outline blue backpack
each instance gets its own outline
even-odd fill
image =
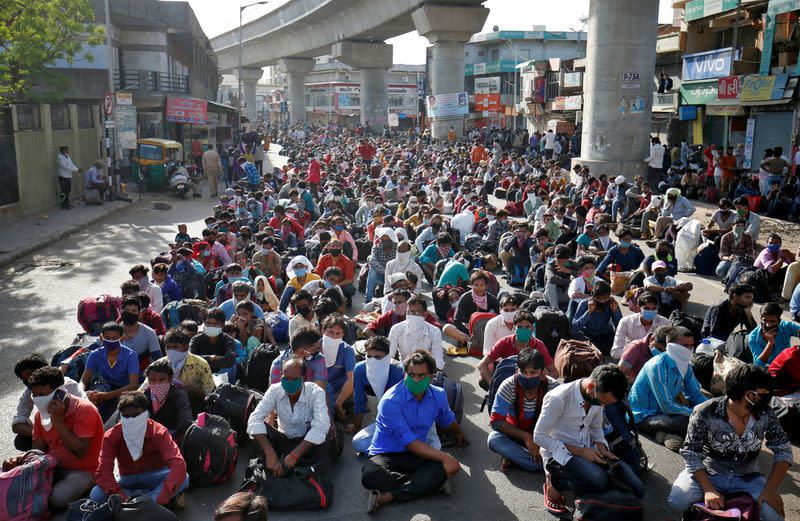
[[[274,338],[277,343],[285,343],[289,341],[289,318],[283,311],[274,311],[276,312],[271,312],[266,315],[265,320],[267,326],[271,328]]]
[[[484,398],[480,410],[482,412],[488,408],[488,413],[491,414],[496,395],[500,385],[503,381],[515,374],[517,369],[517,356],[512,356],[504,359],[496,365],[492,377],[488,394]]]

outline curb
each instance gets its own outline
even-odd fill
[[[0,256],[0,268],[5,268],[21,258],[37,251],[43,248],[54,241],[58,241],[83,230],[93,224],[137,203],[139,201],[132,201],[131,203],[111,206],[103,209],[103,211],[95,215],[88,220],[79,224],[74,225],[47,236],[38,238],[36,241],[18,250]]]

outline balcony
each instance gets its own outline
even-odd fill
[[[186,75],[178,75],[154,71],[122,69],[124,70],[115,69],[114,74],[115,91],[122,91],[148,93],[157,94],[161,93],[172,94],[185,94],[189,93],[189,77]]]

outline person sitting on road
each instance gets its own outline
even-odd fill
[[[213,521],[267,521],[267,513],[268,509],[267,500],[264,496],[258,495],[251,492],[237,492],[226,499],[219,505],[215,509],[213,513]]]
[[[16,362],[14,369],[15,376],[20,379],[25,388],[19,396],[16,412],[12,420],[11,427],[12,431],[15,435],[14,442],[14,447],[18,450],[25,452],[31,449],[33,430],[33,423],[30,416],[34,411],[35,403],[28,383],[28,379],[34,371],[40,368],[49,366],[49,362],[40,354],[34,353],[25,356]],[[63,386],[66,392],[79,398],[86,399],[86,395],[77,382],[70,378],[65,376]]]
[[[604,258],[612,247],[618,245],[610,237],[610,230],[608,224],[599,224],[596,228],[597,238],[591,241],[589,248],[589,252],[599,258]]]
[[[436,370],[436,362],[428,352],[418,351],[407,357],[403,363],[405,374],[403,384],[397,384],[386,392],[379,403],[374,435],[368,451],[370,458],[363,466],[361,483],[366,489],[371,490],[366,510],[371,513],[392,502],[407,502],[440,489],[449,494],[448,479],[452,478],[461,468],[459,461],[450,454],[434,448],[428,444],[429,432],[435,423],[451,432],[457,445],[461,447],[468,443],[448,403],[447,395],[443,389],[429,385]]]
[[[622,318],[622,314],[619,305],[611,295],[611,287],[604,281],[599,281],[592,289],[591,298],[585,299],[578,304],[571,326],[571,334],[573,338],[590,341],[606,355],[610,352],[614,339],[616,330]]]
[[[527,222],[518,222],[515,227],[514,234],[508,237],[502,245],[502,250],[506,253],[504,263],[507,268],[507,273],[509,285],[514,286],[522,286],[527,278],[528,272],[531,266],[530,250],[534,243],[529,230]]]
[[[280,299],[280,310],[285,312],[294,293],[301,290],[307,283],[316,280],[322,279],[313,272],[314,267],[305,256],[299,255],[291,259],[286,269],[286,274],[288,281]]]
[[[668,269],[667,264],[663,261],[655,261],[652,266],[653,275],[645,279],[644,284],[645,289],[656,296],[659,301],[659,311],[662,316],[669,316],[674,309],[684,313],[688,305],[691,290],[694,288],[692,283],[679,280],[667,274]]]
[[[620,226],[617,231],[617,235],[620,241],[618,245],[612,246],[596,270],[598,274],[603,275],[607,270],[612,271],[634,271],[639,267],[644,259],[644,255],[639,247],[632,243],[632,232],[630,228]]]
[[[718,205],[719,209],[715,211],[702,233],[703,237],[712,240],[716,238],[721,237],[730,232],[733,228],[739,216],[733,210],[733,202],[724,197],[719,200]]]
[[[397,245],[397,237],[393,229],[388,227],[382,227],[377,230],[375,235],[378,239],[377,243],[373,245],[369,259],[369,272],[367,276],[366,287],[366,291],[363,303],[367,304],[371,302],[375,295],[375,289],[385,285],[385,271],[389,261],[396,259]]]
[[[758,254],[753,265],[756,269],[764,269],[768,276],[769,291],[773,294],[781,294],[784,281],[788,265],[795,261],[794,255],[787,249],[782,249],[782,239],[780,235],[773,233],[769,237],[767,246]]]
[[[194,419],[188,395],[180,383],[173,380],[175,372],[168,360],[161,360],[151,363],[145,371],[147,383],[142,385],[142,389],[149,402],[148,410],[152,419],[167,428],[172,438],[179,441]]]
[[[768,371],[748,363],[730,369],[725,379],[725,395],[711,399],[695,408],[689,420],[686,442],[680,452],[686,465],[673,484],[667,501],[676,514],[688,511],[694,503],[703,502],[710,509],[720,510],[725,508],[725,495],[746,492],[757,503],[761,521],[782,521],[785,517],[784,503],[778,491],[793,461],[792,448],[789,440],[774,412],[770,408],[772,383]],[[769,478],[759,473],[757,461],[764,441],[774,455]]]
[[[669,325],[670,321],[663,316],[658,314],[658,300],[656,296],[649,292],[645,292],[640,294],[638,298],[639,312],[624,317],[620,320],[615,333],[613,345],[610,352],[610,356],[615,360],[621,357],[628,344],[635,341],[643,339],[660,327]]]
[[[629,466],[610,452],[603,431],[603,407],[624,399],[627,387],[626,377],[616,366],[609,364],[596,367],[588,377],[558,386],[544,396],[542,408],[535,426],[533,436],[534,442],[540,446],[546,473],[544,488],[544,506],[552,515],[561,516],[567,511],[560,490],[573,490],[576,494],[601,492],[614,486],[608,474],[608,464],[617,465],[617,474],[636,497],[643,498],[645,493],[644,485]]]
[[[540,412],[545,394],[558,386],[558,381],[548,376],[545,357],[539,351],[527,347],[517,354],[517,372],[502,382],[498,387],[490,415],[491,431],[488,437],[489,450],[501,455],[501,472],[505,473],[513,466],[517,466],[529,472],[539,472],[543,468],[540,447],[533,441],[533,431]]]
[[[193,334],[182,326],[171,330],[164,337],[166,356],[156,361],[161,363],[168,362],[173,371],[173,378],[181,383],[183,390],[187,393],[194,416],[202,411],[205,397],[212,393],[215,388],[213,375],[208,362],[202,357],[188,351]],[[148,378],[142,386],[149,384]]]
[[[156,313],[160,313],[164,306],[162,288],[158,285],[150,282],[149,277],[148,279],[149,268],[141,264],[137,264],[131,268],[129,272],[131,279],[136,281],[139,285],[141,291],[149,294],[151,307]]]
[[[469,322],[473,313],[490,311],[497,314],[499,310],[499,304],[495,295],[488,293],[489,276],[483,270],[476,270],[471,274],[470,279],[471,290],[465,293],[459,298],[455,313],[453,322],[445,325],[442,331],[444,336],[456,341],[458,349],[465,350],[470,337],[469,330]]]
[[[58,470],[49,498],[49,506],[54,509],[63,509],[83,496],[93,486],[103,437],[103,422],[95,406],[90,402],[67,391],[63,374],[56,367],[41,367],[31,372],[26,382],[36,409],[33,422],[31,447],[56,458]],[[3,462],[2,469],[5,473],[20,464],[22,456],[9,458]],[[27,491],[17,491],[21,495]]]
[[[346,319],[340,313],[334,313],[326,317],[322,322],[322,334],[321,347],[327,369],[327,381],[333,392],[335,418],[342,420],[346,419],[345,404],[352,403],[354,379],[353,372],[355,365],[355,351],[352,346],[343,340],[348,327]]]
[[[488,354],[493,346],[501,339],[510,335],[514,334],[514,318],[522,302],[520,298],[513,294],[507,293],[499,300],[500,314],[493,318],[486,323],[483,335],[484,341],[482,348],[484,356]]]
[[[308,466],[325,465],[330,462],[332,454],[331,432],[331,423],[325,390],[307,379],[306,371],[307,367],[304,359],[292,357],[284,360],[281,365],[279,385],[271,385],[249,418],[247,432],[255,441],[262,454],[266,470],[279,479],[298,465]],[[277,428],[268,420],[273,416],[277,417]]]
[[[394,359],[397,355],[402,360],[417,350],[423,350],[431,354],[436,362],[437,369],[444,370],[444,359],[441,330],[438,326],[426,321],[429,314],[427,310],[427,302],[423,297],[413,296],[406,303],[405,319],[394,324],[389,331],[388,338],[390,342],[390,357]]]
[[[353,447],[356,453],[366,453],[371,443],[376,424],[372,423],[362,428],[367,410],[368,401],[373,402],[369,397],[375,397],[374,403],[370,409],[375,410],[383,395],[396,384],[403,380],[403,370],[401,365],[393,362],[393,358],[389,356],[390,344],[388,338],[381,336],[375,336],[368,339],[365,344],[365,360],[357,363],[354,369],[354,418],[353,423],[346,426],[345,431],[353,434]]]
[[[633,384],[639,374],[647,361],[665,351],[666,350],[667,336],[670,333],[672,326],[668,323],[655,329],[650,333],[643,337],[637,338],[629,342],[625,347],[619,360],[618,366],[628,379],[629,383]]]
[[[419,264],[413,260],[411,253],[411,242],[407,241],[401,241],[398,245],[395,259],[388,261],[385,272],[384,297],[392,290],[391,283],[392,276],[396,274],[402,274],[407,277],[408,271],[417,276],[417,282],[414,286],[409,288],[412,293],[419,294],[421,282],[424,276],[422,269]]]
[[[126,346],[135,352],[138,357],[140,374],[149,365],[150,361],[160,358],[162,354],[158,336],[153,329],[139,322],[141,307],[140,299],[133,297],[126,297],[122,303],[121,321],[123,328],[123,335],[122,340]]]
[[[596,267],[598,262],[596,257],[588,255],[584,255],[577,259],[577,264],[580,269],[580,274],[571,280],[567,293],[570,300],[567,311],[567,316],[571,321],[574,316],[577,307],[581,300],[591,297],[591,293],[595,285],[602,280],[596,276]]]
[[[726,276],[734,262],[740,265],[747,266],[752,266],[755,259],[753,238],[745,233],[746,220],[738,218],[734,224],[731,231],[724,233],[720,240],[720,244],[719,255],[720,261],[715,270],[716,275],[723,278]]]
[[[568,293],[574,272],[577,267],[571,259],[571,252],[568,246],[564,245],[560,245],[555,248],[555,259],[547,263],[545,270],[545,281],[544,294],[551,308],[564,310],[568,309],[569,299]]]
[[[214,296],[213,304],[218,307],[228,300],[232,298],[233,294],[233,284],[238,281],[250,282],[248,278],[243,276],[243,268],[240,264],[232,263],[225,267],[222,278],[216,283],[214,290]]]
[[[745,234],[750,236],[752,238],[754,245],[758,243],[760,232],[760,216],[754,212],[750,212],[750,204],[747,197],[742,196],[734,201],[734,206],[739,218],[745,220],[746,224]]]
[[[232,291],[232,297],[221,304],[218,309],[222,311],[226,320],[230,320],[236,313],[236,309],[238,304],[244,301],[249,301],[254,295],[254,290],[249,281],[239,280],[232,283],[231,287]],[[264,320],[265,316],[263,310],[258,306],[254,306],[253,310],[255,318]]]
[[[189,346],[190,352],[203,358],[208,364],[213,373],[227,374],[229,382],[236,382],[236,370],[234,338],[222,332],[226,319],[224,310],[218,308],[212,308],[207,312],[204,324],[204,331],[191,338]]]
[[[666,196],[661,207],[658,211],[654,233],[653,237],[657,239],[663,238],[664,234],[671,225],[683,218],[689,218],[695,213],[696,209],[694,205],[685,197],[681,193],[680,188],[669,188],[666,192]],[[649,220],[652,219],[652,214],[646,213],[642,218],[641,226],[643,238],[649,237]]]
[[[452,258],[456,252],[452,249],[453,239],[449,234],[442,232],[436,237],[436,242],[428,245],[419,257],[419,262],[428,281],[432,283],[435,282],[435,276],[436,264],[442,260]]]
[[[161,505],[170,505],[176,508],[185,508],[183,493],[189,485],[189,477],[186,471],[186,464],[177,445],[166,427],[150,418],[149,412],[150,402],[143,392],[135,391],[123,394],[120,398],[118,408],[121,417],[119,422],[105,433],[96,476],[97,485],[91,491],[90,498],[98,504],[104,504],[110,495],[119,494],[125,502],[134,495],[144,493]],[[115,467],[118,471],[119,478],[115,478]]]
[[[732,285],[728,293],[728,298],[716,305],[709,307],[705,315],[701,333],[702,338],[712,337],[723,341],[727,341],[731,333],[741,325],[748,332],[752,331],[757,325],[752,313],[754,288],[749,283],[737,283]]]
[[[285,360],[292,358],[303,360],[306,367],[303,374],[306,382],[315,382],[321,389],[327,389],[328,379],[328,369],[325,356],[321,351],[322,336],[316,328],[304,327],[298,330],[290,337],[289,348],[285,350],[273,362],[268,376],[270,385],[275,385],[281,382],[281,369]]]
[[[777,303],[771,302],[764,305],[761,310],[761,324],[749,333],[748,344],[753,357],[753,364],[762,367],[768,367],[781,352],[790,347],[791,343],[791,338],[800,336],[800,323],[786,321],[781,319],[783,308]]]
[[[277,341],[274,337],[272,330],[266,323],[264,319],[257,318],[255,314],[256,305],[251,301],[247,300],[236,303],[236,314],[232,316],[229,323],[236,327],[236,336],[245,347],[247,356],[256,348],[265,342],[270,344],[277,345]]]
[[[629,396],[629,401],[637,427],[643,432],[654,434],[657,442],[662,443],[675,453],[682,447],[692,408],[706,401],[699,384],[689,363],[694,351],[694,341],[691,331],[684,327],[674,326],[667,336],[667,343],[665,352],[655,356],[646,362],[632,385]]]
[[[183,298],[181,289],[168,273],[169,269],[168,265],[165,263],[158,263],[153,266],[153,279],[150,283],[160,288],[162,292],[162,298],[164,306],[170,302],[179,301]]]
[[[90,352],[80,382],[86,391],[87,399],[97,407],[104,418],[109,418],[116,408],[117,399],[125,392],[136,390],[139,385],[139,360],[135,352],[121,343],[124,327],[111,321],[103,325],[101,335],[98,339],[102,346]]]

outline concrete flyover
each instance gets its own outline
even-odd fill
[[[345,63],[362,70],[362,123],[369,122],[372,127],[381,127],[387,119],[388,95],[386,88],[386,71],[391,65],[391,47],[382,43],[387,39],[416,30],[434,46],[431,76],[431,91],[433,95],[457,92],[464,90],[464,45],[473,34],[481,30],[489,11],[481,5],[484,0],[439,0],[432,2],[417,0],[291,0],[267,14],[242,26],[241,35],[242,68],[250,69],[283,63],[289,74],[290,122],[305,122],[305,98],[300,87],[313,64],[310,60],[318,56],[333,55]],[[236,72],[239,62],[239,27],[211,39],[211,43],[217,55],[221,73]],[[459,132],[463,129],[463,119],[434,122],[432,126],[433,137],[445,137],[450,124]],[[243,94],[250,96],[256,91],[247,84],[256,82],[251,75],[243,73]],[[246,99],[247,106],[255,105],[255,100]]]

